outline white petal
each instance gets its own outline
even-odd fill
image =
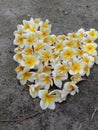
[[[46,105],[43,101],[42,99],[40,102],[40,106],[44,111],[48,106],[47,102]]]
[[[75,95],[76,91],[72,91],[71,90],[70,95]]]
[[[40,90],[38,94],[40,98],[44,98],[45,94],[49,93],[48,92],[47,90]]]
[[[25,85],[27,81],[25,80],[20,80],[21,85]]]
[[[58,87],[61,88],[62,86],[62,81],[60,81],[54,80],[54,84]]]
[[[54,102],[50,104],[48,104],[48,108],[52,110],[56,109],[55,108],[55,103]]]

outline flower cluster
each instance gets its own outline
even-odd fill
[[[98,60],[96,48],[97,48],[97,43],[96,45],[95,41],[98,37],[98,33],[95,29],[91,29],[88,31],[83,30],[85,29],[81,29],[76,32],[72,33],[68,33],[67,35],[59,35],[57,36],[51,33],[51,26],[48,20],[44,21],[44,22],[40,19],[35,19],[31,18],[29,21],[23,20],[23,24],[18,25],[17,27],[17,31],[14,32],[15,37],[14,41],[14,45],[16,45],[14,58],[15,61],[19,63],[18,67],[15,70],[17,74],[17,77],[22,85],[28,84],[29,88],[29,92],[33,99],[37,97],[41,98],[40,105],[43,110],[47,108],[51,109],[55,109],[55,103],[64,101],[67,97],[67,95],[74,95],[79,92],[79,89],[77,85],[78,82],[84,79],[83,76],[89,76],[91,68],[93,67],[94,63],[98,64]],[[67,80],[70,78],[70,81]]]

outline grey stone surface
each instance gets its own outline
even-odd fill
[[[28,88],[21,86],[16,78],[16,74],[14,70],[17,65],[13,60],[13,48],[14,50],[13,41],[14,37],[13,32],[16,28],[17,24],[21,23],[23,19],[29,19],[31,15],[33,18],[41,17],[44,21],[47,17],[52,25],[52,32],[56,34],[61,34],[69,32],[75,31],[82,27],[86,29],[92,28],[96,28],[98,31],[98,0],[0,0],[0,120],[13,120],[19,118],[24,117],[31,114],[39,113],[39,114],[29,119],[25,120],[20,123],[18,122],[14,123],[0,122],[0,130],[98,130],[98,113],[97,111],[92,121],[91,119],[91,115],[95,107],[98,107],[98,66],[95,65],[91,72],[90,77],[89,75],[88,80],[79,84],[80,89],[80,93],[74,96],[69,96],[66,102],[60,103],[62,104],[57,104],[55,111],[48,110],[42,111],[39,106],[39,99],[33,99],[29,96],[28,92]]]

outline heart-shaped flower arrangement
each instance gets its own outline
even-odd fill
[[[74,95],[79,92],[79,87],[78,89],[77,83],[82,80],[84,80],[83,76],[89,76],[90,72],[90,69],[93,67],[94,63],[98,64],[97,51],[96,52],[97,45],[94,41],[98,38],[98,33],[95,29],[91,29],[88,31],[83,30],[85,29],[81,29],[76,32],[72,33],[68,33],[67,35],[59,35],[57,36],[53,34],[51,34],[51,24],[50,26],[48,19],[44,22],[39,19],[33,19],[32,17],[29,21],[23,20],[23,24],[17,26],[17,31],[14,32],[15,37],[14,44],[16,47],[14,51],[15,51],[14,60],[19,63],[19,65],[15,70],[17,74],[17,78],[19,79],[21,84],[23,85],[27,84],[29,87],[29,92],[32,97],[32,98],[36,98],[37,96],[41,98],[40,105],[43,110],[47,108],[51,109],[55,109],[55,103],[58,102],[60,103],[65,100],[68,94],[73,95]],[[70,78],[70,81],[68,81],[68,78]]]

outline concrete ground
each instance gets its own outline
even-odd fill
[[[95,65],[91,72],[90,77],[89,75],[88,80],[79,84],[80,89],[80,93],[74,96],[68,97],[67,101],[57,105],[55,111],[48,110],[42,111],[39,106],[39,99],[33,99],[29,96],[28,92],[28,88],[21,86],[16,78],[16,74],[14,70],[17,65],[15,61],[13,61],[13,49],[14,51],[13,41],[14,39],[13,32],[16,28],[17,24],[21,23],[23,19],[29,19],[31,16],[35,18],[37,17],[44,19],[48,18],[53,27],[52,28],[52,32],[56,34],[61,34],[69,32],[76,31],[82,27],[86,29],[92,28],[96,28],[98,31],[98,0],[0,0],[0,130],[98,130],[98,111],[91,121],[91,116],[93,111],[95,107],[98,107],[98,66]],[[9,120],[13,122],[4,122],[4,120]],[[16,123],[12,121],[17,120]],[[32,118],[29,118],[31,114]]]

